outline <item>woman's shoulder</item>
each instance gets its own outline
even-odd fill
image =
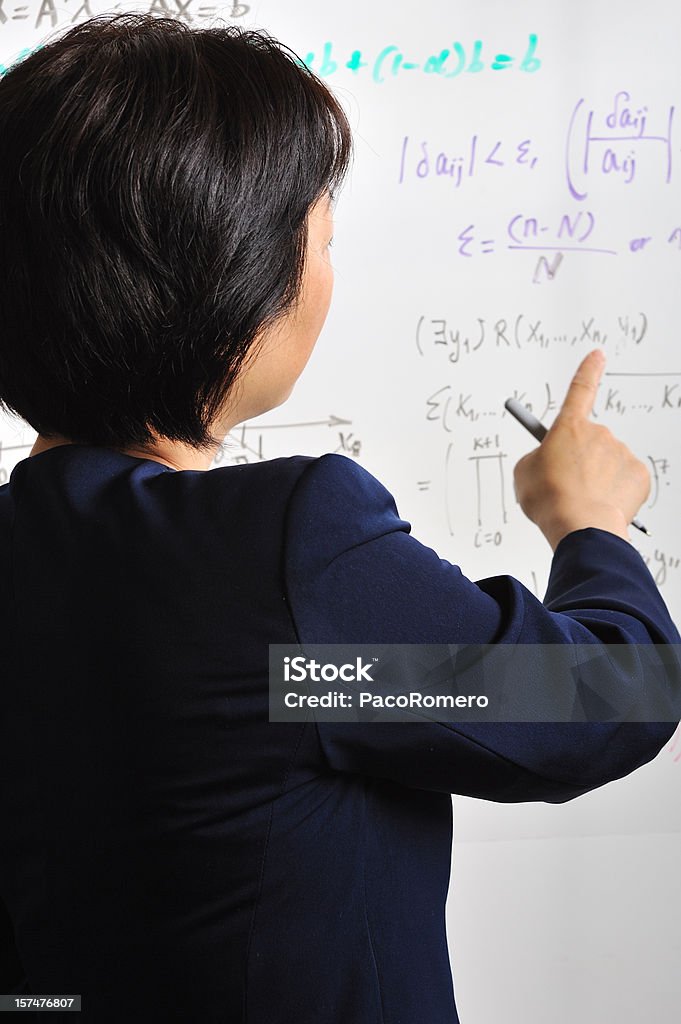
[[[323,495],[332,493],[338,498],[344,492],[357,494],[357,488],[371,492],[382,488],[380,482],[352,459],[340,454],[328,453],[319,456],[299,455],[284,456],[261,461],[233,463],[227,466],[218,466],[205,473],[192,475],[201,476],[206,484],[229,489],[236,485],[252,492],[262,489],[271,489],[287,500],[295,494],[297,500],[305,500],[305,496],[318,501]]]
[[[411,533],[411,524],[399,515],[393,495],[373,474],[349,457],[332,452],[311,461],[300,470],[296,484],[292,490],[287,509],[287,534],[289,554],[302,562],[316,555],[322,561],[336,552],[354,547],[392,532]]]
[[[338,453],[329,453],[315,458],[293,457],[302,461],[296,464],[299,477],[295,496],[302,501],[304,496],[316,501],[327,499],[338,501],[346,499],[355,506],[364,499],[373,503],[377,501],[386,502],[394,506],[394,499],[385,486],[369,471],[353,459]]]
[[[249,492],[275,488],[278,494],[290,501],[294,511],[310,508],[333,517],[348,514],[350,510],[364,506],[385,507],[396,513],[394,498],[380,481],[356,461],[340,453],[327,453],[320,456],[294,455],[259,462],[238,464],[210,471],[209,475],[219,487],[232,485],[236,476]]]

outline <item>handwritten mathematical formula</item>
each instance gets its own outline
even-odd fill
[[[406,72],[418,72],[446,80],[455,79],[462,75],[475,75],[485,71],[498,72],[507,72],[514,68],[522,73],[536,73],[543,65],[537,54],[538,39],[537,34],[531,33],[520,57],[504,52],[496,52],[480,38],[464,43],[457,41],[418,60],[413,60],[414,54],[407,55],[401,47],[391,43],[372,53],[358,49],[352,50],[349,55],[338,56],[331,41],[326,41],[320,51],[309,51],[303,62],[321,78],[326,78],[341,71],[348,71],[355,75],[362,73],[369,75],[372,82],[379,85]]]
[[[214,459],[214,466],[257,462],[291,454],[291,444],[284,439],[293,432],[307,452],[314,451],[320,454],[331,452],[358,459],[362,450],[362,442],[352,428],[352,421],[333,415],[316,420],[288,421],[284,418],[280,421],[269,424],[246,422],[236,427],[228,434]]]
[[[13,22],[28,21],[33,29],[44,31],[55,27],[87,20],[101,13],[127,9],[129,5],[121,3],[108,3],[104,0],[63,0],[63,5],[55,0],[41,0],[37,3],[31,4],[3,0],[0,4],[0,28]],[[230,18],[241,18],[250,11],[251,5],[231,0],[226,0],[209,5],[193,0],[149,0],[148,4],[136,6],[136,11],[160,14],[189,22],[211,19],[219,15]]]
[[[600,240],[596,231],[597,223],[596,214],[588,209],[569,213],[562,212],[550,218],[515,212],[510,215],[499,234],[495,234],[494,229],[483,231],[474,223],[469,223],[454,235],[453,243],[457,255],[467,258],[489,255],[502,250],[519,252],[552,253],[562,258],[563,253],[586,253],[616,256],[620,253],[637,254],[649,249],[671,253],[681,253],[681,229],[676,218],[661,235],[632,235],[619,250],[611,240]],[[554,261],[550,266],[544,257],[548,277],[553,278],[559,264]],[[539,268],[535,274],[535,283],[539,282]]]
[[[297,60],[323,79],[344,74],[366,77],[374,84],[379,85],[413,71],[442,81],[456,79],[460,76],[475,76],[483,72],[535,74],[543,64],[537,53],[538,36],[531,32],[514,53],[497,51],[489,42],[478,39],[462,42],[458,40],[425,54],[414,54],[391,42],[374,50],[358,47],[345,52],[333,41],[326,40],[319,49],[305,51]],[[247,4],[232,2],[211,5],[197,4],[196,0],[174,0],[174,6],[163,5],[159,10],[158,0],[152,0],[148,9],[191,23],[214,19],[218,16],[234,19],[243,18],[252,9]],[[58,8],[53,0],[43,0],[32,20],[32,28],[44,31],[66,21],[72,23],[88,19],[98,12],[91,0],[72,0],[77,9],[72,16],[65,20],[63,8]],[[31,17],[29,5],[17,5],[10,15],[7,0],[0,0],[0,26],[14,20],[27,20]],[[113,6],[105,5],[102,10],[118,10],[124,5],[118,4]],[[19,59],[32,51],[26,48],[15,59]],[[7,66],[0,65],[0,74],[7,70]]]
[[[556,384],[549,379],[536,381],[536,368],[526,386],[518,387],[510,374],[501,394],[498,387],[480,386],[477,373],[493,365],[500,355],[535,358],[539,354],[573,347],[581,355],[600,345],[609,355],[622,355],[621,363],[610,363],[602,377],[591,415],[612,425],[621,419],[667,421],[669,426],[659,439],[637,453],[650,473],[650,491],[641,513],[660,507],[667,512],[674,499],[670,489],[678,472],[675,443],[681,411],[681,361],[672,359],[657,369],[648,369],[653,339],[649,312],[623,308],[606,316],[590,310],[561,315],[508,310],[497,315],[464,316],[444,309],[420,312],[414,319],[411,340],[413,355],[438,375],[433,387],[422,392],[422,417],[434,444],[441,438],[441,470],[420,476],[415,482],[419,492],[431,492],[450,536],[464,537],[474,550],[506,547],[513,542],[515,525],[524,517],[513,498],[513,464],[519,456],[517,427],[508,428],[510,420],[502,402],[513,396],[549,427],[560,407]],[[681,584],[681,550],[674,537],[662,535],[641,552],[658,587]],[[527,376],[518,362],[518,376],[521,381]]]
[[[615,92],[610,109],[601,111],[588,108],[583,97],[577,101],[562,135],[559,131],[553,144],[539,143],[543,133],[538,127],[516,136],[501,137],[490,130],[471,133],[455,142],[443,137],[436,140],[405,135],[399,140],[397,181],[400,185],[409,180],[432,183],[439,180],[444,188],[459,189],[468,182],[486,174],[502,178],[518,167],[531,172],[548,163],[561,169],[563,187],[570,199],[581,202],[588,199],[590,183],[597,179],[630,186],[636,182],[643,167],[656,172],[658,185],[671,184],[674,167],[674,138],[675,108],[672,104],[655,111],[661,126],[654,132],[649,125],[650,114],[647,105],[635,105],[629,92],[623,89]]]
[[[636,97],[629,89],[614,89],[611,102],[600,107],[579,96],[562,124],[553,125],[548,137],[544,125],[527,124],[524,129],[506,133],[494,130],[493,124],[453,139],[444,129],[428,135],[404,134],[394,141],[395,179],[398,187],[434,190],[444,198],[479,183],[482,189],[498,187],[501,195],[517,187],[525,196],[528,183],[554,182],[551,213],[538,201],[535,208],[511,208],[490,216],[486,200],[482,215],[470,209],[467,219],[443,214],[452,253],[467,260],[502,253],[534,253],[536,261],[532,281],[536,284],[554,281],[566,255],[617,257],[624,254],[635,257],[648,252],[664,256],[681,253],[681,218],[673,194],[663,191],[675,182],[678,149],[675,106]],[[623,201],[639,183],[670,204],[666,223],[650,225],[641,219],[633,220],[627,232],[627,220],[604,215],[594,203],[607,195]]]
[[[36,4],[0,0],[0,41],[2,37],[2,29],[23,22],[27,23],[26,27],[43,35],[53,29],[86,21],[99,14],[130,9],[128,4],[122,3],[111,4],[104,0],[63,0],[63,5],[55,0],[41,0]],[[135,11],[160,14],[182,21],[197,27],[203,26],[208,27],[216,18],[233,20],[245,17],[251,11],[251,5],[231,0],[209,4],[203,3],[199,0],[149,0],[148,6],[138,5]],[[0,77],[6,73],[11,66],[42,47],[42,43],[33,47],[25,47],[5,62],[0,64]]]
[[[474,494],[474,518],[463,530],[469,534],[474,550],[486,546],[500,547],[506,541],[512,542],[512,524],[509,520],[509,495],[513,495],[512,478],[513,459],[509,465],[508,435],[503,425],[492,432],[477,422],[480,417],[503,419],[505,412],[477,407],[470,393],[456,393],[448,386],[425,398],[426,420],[445,420],[449,403],[454,402],[453,418],[459,417],[482,428],[470,433],[459,433],[456,446],[453,442],[448,442],[443,459],[443,484],[440,489],[444,495],[447,528],[450,536],[461,535],[460,494],[467,491]],[[670,550],[661,546],[654,546],[651,551],[640,552],[657,585],[663,587],[671,575],[681,582],[681,548]],[[650,470],[652,487],[645,509],[654,509],[664,488],[670,486],[669,471],[674,461],[671,454],[658,454],[643,457]],[[545,408],[555,408],[550,387],[546,384]],[[428,491],[434,481],[418,480],[419,491]],[[513,394],[531,409],[533,403],[517,391]]]
[[[566,323],[552,323],[544,317],[523,312],[513,312],[495,317],[481,316],[471,319],[443,316],[441,310],[438,315],[418,315],[413,339],[417,350],[422,357],[436,357],[455,364],[478,352],[487,355],[491,349],[495,351],[510,349],[521,351],[553,348],[559,346],[589,346],[609,344],[616,354],[630,347],[640,345],[646,336],[648,325],[648,318],[645,312],[623,312],[606,320],[589,313]]]

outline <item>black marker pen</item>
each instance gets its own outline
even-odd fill
[[[547,432],[547,428],[521,403],[517,400],[513,398],[509,398],[505,403],[505,407],[538,441],[542,441]],[[638,519],[634,518],[630,524],[647,535],[651,536],[650,532]]]

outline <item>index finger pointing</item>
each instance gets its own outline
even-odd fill
[[[591,351],[581,362],[572,380],[558,415],[566,413],[575,416],[588,418],[591,414],[605,363],[605,356],[601,350],[597,349]]]

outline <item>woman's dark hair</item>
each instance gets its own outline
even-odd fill
[[[299,297],[305,263],[308,211],[326,193],[333,197],[347,170],[353,146],[347,119],[331,92],[290,50],[265,33],[233,27],[194,29],[172,18],[126,13],[100,16],[75,26],[10,68],[0,82],[0,407],[27,420],[37,432],[91,445],[148,447],[155,434],[207,451],[221,442],[208,429],[226,400],[249,351]]]

